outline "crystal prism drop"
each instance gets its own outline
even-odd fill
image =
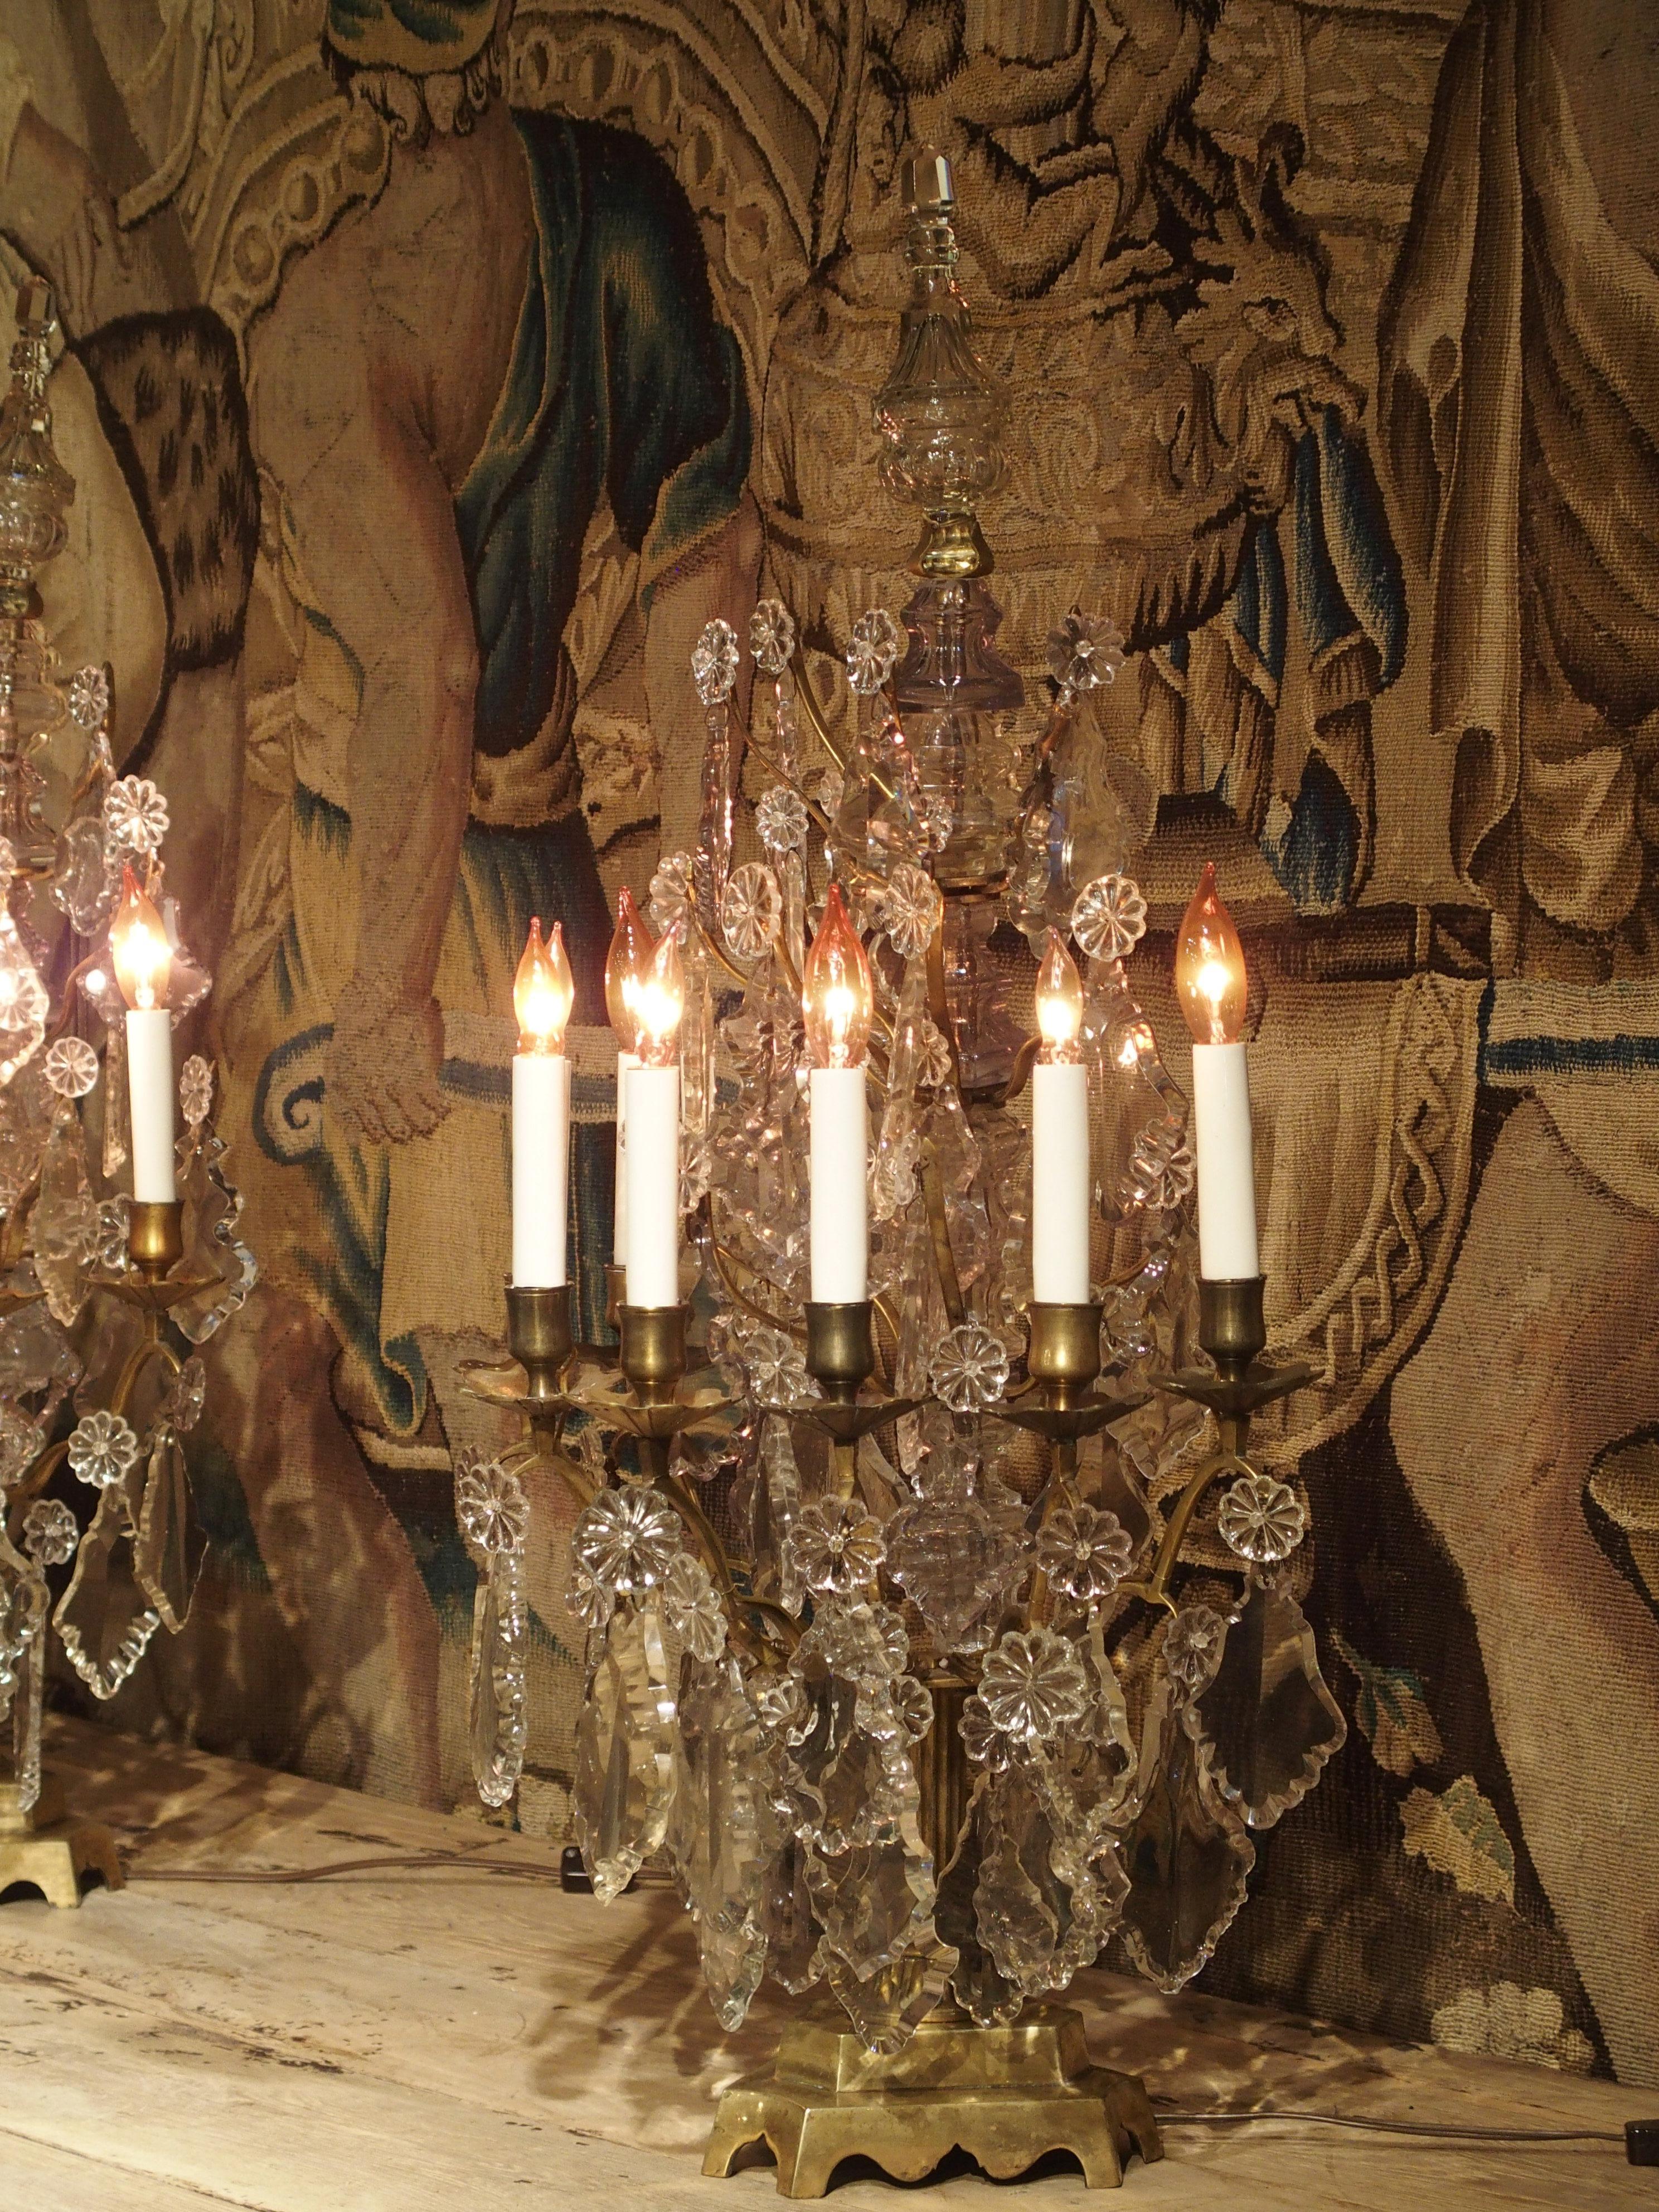
[[[1006,1586],[1018,1556],[1017,1548],[963,1485],[941,1491],[932,1491],[921,1503],[905,1508],[889,1523],[887,1566],[933,1632],[942,1652],[957,1650]]]
[[[944,1997],[957,1957],[954,1951],[935,1940],[928,1940],[872,1975],[861,1978],[847,1961],[833,1952],[827,1954],[826,1979],[865,2047],[878,2056],[891,2056],[902,2050]]]
[[[59,836],[51,896],[80,936],[95,937],[109,919],[119,890],[119,871],[110,866],[106,853],[103,824],[100,815],[82,815],[67,823]]]
[[[182,1448],[172,1428],[165,1425],[157,1431],[149,1461],[134,1547],[134,1566],[138,1583],[166,1628],[177,1634],[186,1622],[208,1547],[208,1540],[196,1510],[193,1492]]]
[[[799,1994],[822,1978],[823,1970],[822,1947],[823,1929],[814,1910],[808,1865],[810,1847],[793,1833],[786,1834],[767,1869],[762,1916],[768,1944],[768,1963],[774,1978],[790,1994]]]
[[[1206,1783],[1199,1753],[1166,1680],[1158,1684],[1148,1701],[1143,1728],[1139,1808],[1124,1836],[1123,1850],[1130,1885],[1121,1922],[1125,1945],[1136,1968],[1165,1993],[1174,1994],[1202,1969],[1243,1902],[1255,1852],[1237,1815]]]
[[[192,1345],[204,1343],[242,1305],[258,1277],[258,1261],[237,1233],[245,1203],[242,1194],[228,1182],[219,1165],[228,1148],[209,1121],[202,1122],[194,1145],[184,1146],[178,1193],[184,1202],[185,1255],[179,1273],[203,1281],[205,1287],[172,1307],[170,1317]]]
[[[673,1807],[665,1838],[672,1865],[697,1929],[704,1972],[722,2025],[733,2031],[741,2025],[764,1966],[766,1947],[760,1916],[763,1878],[776,1842],[776,1820],[768,1794],[759,1723],[735,1660],[692,1666],[681,1700]]]
[[[490,1553],[475,1589],[473,1635],[470,1659],[470,1747],[474,1780],[482,1802],[495,1808],[507,1803],[520,1779],[527,1733],[526,1699],[526,1611],[522,1587],[522,1551],[514,1549]]]
[[[127,1501],[122,1485],[103,1491],[96,1515],[81,1542],[70,1582],[52,1617],[67,1658],[95,1698],[111,1699],[134,1671],[161,1624],[160,1615],[148,1601],[135,1572]]]
[[[0,1086],[0,1213],[9,1213],[35,1178],[50,1132],[56,1101],[45,1082],[38,1058],[21,1069],[12,1080]]]
[[[1002,1975],[979,1935],[975,1901],[982,1867],[985,1832],[985,1801],[991,1778],[981,1776],[976,1784],[955,1854],[939,1885],[935,1907],[935,1927],[940,1941],[958,1954],[950,1987],[957,2001],[982,2027],[1005,2024],[1016,2017],[1024,2001],[1023,1992]]]
[[[128,1157],[131,1135],[130,1098],[125,1022],[118,1012],[109,1012],[104,1060],[102,1170],[106,1181],[113,1178]]]
[[[48,1595],[43,1576],[9,1543],[0,1518],[0,1722],[11,1717],[10,1784],[16,1793],[17,1810],[27,1814],[38,1799],[40,1782],[40,1737],[46,1659],[45,1625]]]
[[[40,1188],[33,1215],[35,1272],[53,1319],[67,1327],[74,1324],[87,1296],[86,1269],[99,1241],[99,1212],[91,1188],[80,1119],[72,1101],[60,1100],[41,1164]]]
[[[823,1924],[826,1953],[838,1955],[862,1981],[894,1961],[904,1952],[932,1938],[933,1893],[931,1862],[918,1840],[902,1839],[815,1858],[811,1871],[817,1908]]]
[[[1312,1631],[1291,1589],[1282,1583],[1257,1583],[1231,1619],[1218,1671],[1193,1706],[1191,1725],[1200,1730],[1200,1750],[1208,1778],[1224,1798],[1237,1804],[1252,1829],[1268,1828],[1304,1796],[1347,1737],[1346,1722],[1320,1671]]]
[[[3,892],[0,890],[0,1085],[9,1085],[38,1050],[44,1039],[51,1000],[25,945]]]
[[[670,1682],[660,1618],[654,1607],[624,1604],[613,1613],[579,1723],[572,1823],[597,1895],[607,1903],[623,1892],[639,1869],[664,1843],[672,1804],[676,1749],[676,1701]]]
[[[1052,1830],[1030,1779],[1016,1770],[992,1778],[986,1800],[987,1832],[975,1903],[976,1931],[1001,1976],[1028,1996],[1053,1984],[1056,1954],[1071,1923],[1070,1896],[1054,1872],[1050,1857]]]

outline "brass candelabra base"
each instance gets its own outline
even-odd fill
[[[837,2164],[852,2156],[869,2157],[896,2181],[919,2181],[958,2148],[997,2180],[1017,2177],[1053,2150],[1076,2156],[1090,2188],[1118,2186],[1133,2154],[1152,2163],[1164,2154],[1156,2121],[1140,2079],[1095,2066],[1089,2058],[1081,2017],[1069,2008],[1041,2006],[1006,2027],[982,2028],[948,2009],[926,2021],[901,2052],[886,2057],[872,2055],[837,2015],[804,2020],[787,2030],[769,2075],[733,2087],[722,2099],[702,2170],[708,2178],[729,2176],[745,2150],[765,2142],[776,2160],[779,2194],[802,2198],[824,2196]]]
[[[20,1810],[16,1784],[0,1785],[0,1902],[29,1890],[36,1891],[52,1905],[61,1908],[79,1907],[88,1878],[96,1875],[112,1890],[125,1887],[125,1878],[112,1832],[100,1824],[67,1815],[61,1784],[50,1775],[44,1778],[36,1804],[27,1813]]]

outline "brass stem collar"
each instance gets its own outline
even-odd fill
[[[677,1384],[686,1370],[687,1309],[683,1305],[639,1307],[623,1304],[619,1310],[622,1370],[638,1398],[647,1406],[672,1404]]]
[[[1264,1312],[1265,1277],[1226,1280],[1200,1279],[1200,1344],[1213,1360],[1218,1373],[1227,1381],[1241,1381],[1267,1345]]]
[[[977,515],[973,510],[929,514],[914,562],[915,568],[926,576],[952,580],[962,580],[990,574],[994,565],[991,550],[982,533]]]
[[[849,1404],[856,1398],[861,1383],[873,1372],[875,1362],[872,1323],[872,1301],[840,1304],[808,1302],[805,1306],[807,1339],[805,1362],[808,1373],[819,1382],[823,1396],[832,1402]]]
[[[182,1201],[132,1200],[128,1232],[128,1252],[132,1266],[146,1283],[157,1284],[163,1280],[183,1256]]]

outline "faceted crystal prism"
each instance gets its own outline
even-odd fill
[[[704,1971],[721,2023],[730,2031],[740,2027],[766,1962],[763,1900],[766,1869],[777,1844],[777,1823],[769,1796],[760,1724],[735,1659],[690,1666],[680,1706],[673,1808],[665,1838],[682,1894],[696,1923]]]
[[[475,1784],[483,1803],[497,1808],[508,1801],[520,1779],[526,1740],[526,1672],[527,1614],[523,1587],[523,1555],[517,1548],[493,1552],[480,1573],[475,1594],[473,1635],[470,1666],[469,1743]]]
[[[102,1492],[94,1520],[81,1542],[73,1577],[52,1617],[66,1656],[93,1695],[103,1701],[113,1698],[140,1662],[161,1620],[137,1579],[125,1486],[118,1484]]]
[[[860,1978],[848,1963],[833,1951],[827,1955],[826,1978],[860,2040],[872,2053],[890,2057],[903,2048],[926,2018],[935,2010],[945,1996],[956,1961],[956,1953],[936,1941],[927,1941],[867,1978]]]
[[[60,1098],[41,1165],[40,1189],[33,1212],[35,1273],[54,1319],[67,1327],[76,1320],[87,1294],[87,1268],[99,1242],[99,1212],[92,1193],[80,1119],[72,1102]]]
[[[1185,1728],[1185,1716],[1165,1680],[1150,1696],[1143,1723],[1139,1809],[1126,1832],[1123,1848],[1130,1886],[1121,1914],[1124,1943],[1137,1969],[1166,1993],[1176,1993],[1203,1967],[1243,1904],[1255,1853],[1241,1820],[1206,1780],[1198,1747]]]
[[[957,1953],[951,1984],[952,1995],[981,2027],[1004,2025],[1016,2017],[1024,2001],[1024,1991],[1002,1974],[980,1933],[975,1899],[982,1870],[988,1819],[986,1799],[992,1783],[987,1776],[976,1782],[955,1854],[939,1884],[934,1917],[939,1939]]]
[[[1306,1795],[1346,1737],[1346,1723],[1321,1673],[1311,1628],[1289,1587],[1257,1582],[1231,1620],[1218,1672],[1192,1706],[1188,1727],[1196,1735],[1206,1775],[1224,1798],[1237,1804],[1252,1829],[1268,1828]]]
[[[198,1514],[189,1474],[180,1444],[170,1428],[164,1426],[156,1432],[148,1465],[134,1549],[136,1578],[166,1628],[175,1634],[185,1625],[209,1546]]]
[[[969,1490],[965,1479],[958,1476],[951,1486],[930,1490],[924,1501],[900,1510],[888,1527],[889,1569],[922,1614],[944,1652],[957,1649],[1007,1586],[1018,1552],[1016,1545]]]
[[[624,1603],[612,1614],[579,1723],[573,1805],[574,1828],[597,1895],[606,1903],[622,1893],[641,1866],[664,1843],[672,1800],[677,1747],[676,1700],[670,1681],[660,1617],[654,1605]]]

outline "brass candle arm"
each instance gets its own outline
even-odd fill
[[[1257,1278],[1200,1281],[1200,1343],[1214,1363],[1212,1370],[1190,1369],[1152,1377],[1153,1389],[1201,1406],[1217,1416],[1219,1446],[1197,1466],[1167,1519],[1153,1563],[1145,1578],[1120,1585],[1120,1592],[1175,1612],[1169,1588],[1190,1524],[1206,1493],[1223,1475],[1254,1472],[1247,1455],[1251,1414],[1315,1380],[1319,1370],[1306,1360],[1269,1363],[1261,1358],[1267,1342],[1264,1308],[1265,1278]]]

